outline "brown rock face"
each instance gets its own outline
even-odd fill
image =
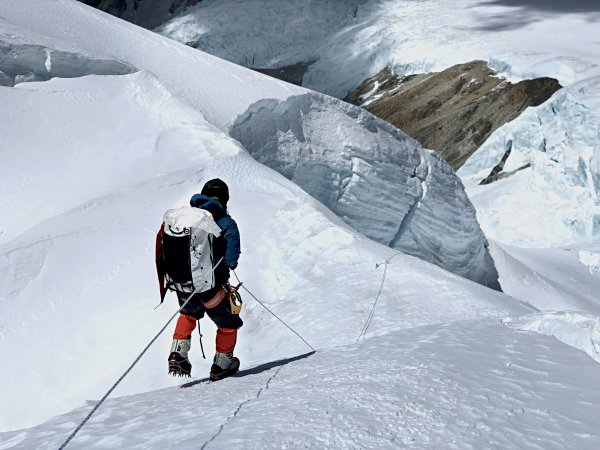
[[[557,80],[550,78],[527,80],[514,84],[496,76],[484,61],[474,61],[469,63],[457,65],[438,73],[422,74],[400,77],[394,76],[388,67],[373,78],[366,80],[344,100],[363,107],[379,117],[391,123],[422,143],[424,147],[438,151],[456,171],[495,129],[514,119],[528,106],[536,106],[544,102],[561,87]]]

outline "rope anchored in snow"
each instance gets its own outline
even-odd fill
[[[361,331],[356,340],[357,343],[362,336],[363,340],[365,339],[367,331],[372,321],[377,303],[382,293],[386,277],[387,270],[387,266],[391,263],[392,259],[399,255],[401,253],[397,253],[382,263],[377,263],[376,268],[384,264],[384,270],[378,293],[374,301],[373,305],[365,323]]]
[[[313,352],[316,351],[300,334],[293,329],[273,312],[262,302],[251,292],[245,287],[239,278],[234,270],[233,272],[241,287],[255,300],[264,308],[277,319],[285,326],[303,341]]]

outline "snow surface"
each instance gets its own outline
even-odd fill
[[[542,334],[553,336],[569,345],[580,349],[586,353],[596,361],[600,363],[600,318],[576,312],[562,311],[547,311],[542,313],[536,313],[521,317],[516,320],[507,319],[503,322],[512,328],[524,331],[533,331]]]
[[[600,395],[597,385],[600,367],[585,355],[546,336],[520,333],[496,323],[462,321],[455,323],[404,330],[367,340],[363,343],[328,349],[291,361],[281,361],[240,372],[238,377],[211,384],[199,381],[186,388],[170,388],[146,394],[109,400],[73,441],[69,448],[208,448],[426,448],[437,449],[492,448],[595,449],[600,445],[597,423]],[[0,448],[56,448],[89,410],[90,404],[32,429],[0,434]]]
[[[258,102],[236,120],[231,130],[231,136],[236,139],[260,162],[283,174],[341,217],[355,229],[378,242],[433,263],[452,272],[498,290],[497,273],[487,248],[487,242],[477,222],[475,211],[464,191],[462,184],[450,167],[437,153],[423,149],[415,140],[365,110],[317,93],[291,97],[285,101],[265,100]]]
[[[596,244],[584,250],[576,247],[534,249],[515,247],[491,241],[490,246],[491,253],[500,275],[500,282],[505,293],[519,299],[526,299],[529,304],[541,310],[574,310],[600,317],[600,274],[595,268],[600,255],[600,245]]]
[[[158,28],[158,32],[182,42],[195,44],[198,48],[237,63],[253,67],[277,67],[316,60],[304,77],[303,85],[317,91],[340,97],[388,65],[399,75],[442,70],[456,64],[476,60],[486,60],[503,75],[515,80],[543,76],[557,77],[562,84],[566,85],[600,73],[599,28],[600,7],[592,2],[574,1],[556,8],[556,2],[468,0],[312,0],[299,3],[293,0],[204,0]]]
[[[15,370],[0,370],[0,429],[8,430],[31,426],[81,405],[85,399],[99,399],[176,309],[173,294],[157,312],[158,290],[154,272],[154,237],[164,210],[187,203],[208,178],[221,177],[230,185],[230,210],[241,228],[243,251],[238,273],[250,290],[318,349],[316,354],[281,366],[274,362],[306,353],[306,345],[246,295],[237,354],[240,358],[248,376],[181,389],[170,387],[181,381],[168,377],[165,366],[171,339],[165,332],[113,395],[146,393],[108,401],[72,444],[74,448],[240,446],[326,446],[333,441],[341,447],[398,446],[596,448],[600,445],[595,419],[600,411],[597,384],[600,367],[582,353],[548,336],[517,332],[499,324],[502,318],[528,315],[535,309],[415,258],[395,252],[360,235],[290,181],[255,161],[225,131],[250,104],[267,96],[280,99],[305,91],[253,74],[70,1],[1,1],[0,15],[23,32],[25,41],[54,48],[57,41],[70,52],[82,47],[94,55],[103,53],[143,70],[139,73],[117,76],[90,76],[0,88],[0,101],[16,115],[0,122],[1,155],[12,165],[1,165],[3,232],[0,251],[0,354]],[[90,404],[35,428],[0,434],[0,448],[56,448],[90,410]],[[210,365],[194,347],[191,354],[194,374],[207,374]],[[373,317],[363,342],[355,343],[372,311]],[[214,326],[203,320],[204,336],[214,336]],[[27,145],[11,148],[17,132]],[[212,341],[204,338],[208,356],[215,350]]]

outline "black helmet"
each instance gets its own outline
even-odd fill
[[[207,181],[202,189],[201,194],[211,197],[216,198],[220,203],[225,210],[229,199],[229,192],[227,184],[219,178],[215,178]]]

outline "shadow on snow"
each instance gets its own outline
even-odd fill
[[[293,357],[288,358],[262,364],[258,366],[251,368],[242,370],[238,372],[230,378],[237,378],[244,377],[261,373],[273,369],[273,368],[282,366],[292,362],[307,358],[315,353],[315,350],[307,353]],[[210,381],[208,377],[196,380],[181,385],[180,388],[187,388]]]

